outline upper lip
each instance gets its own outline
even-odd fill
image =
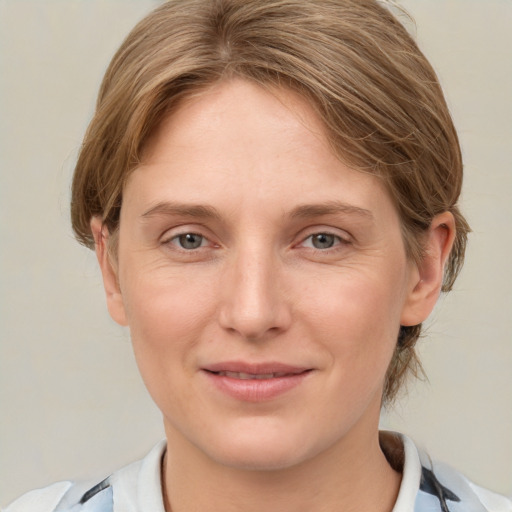
[[[240,361],[227,361],[205,365],[202,369],[213,373],[226,372],[241,373],[257,375],[268,374],[299,374],[312,369],[308,367],[291,365],[278,362],[273,362],[251,363]]]

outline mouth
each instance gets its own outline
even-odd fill
[[[255,374],[242,372],[222,371],[217,372],[210,372],[219,376],[223,376],[235,379],[244,380],[263,380],[277,378],[294,376],[298,373],[287,373],[283,372],[267,373]]]
[[[261,380],[286,377],[292,377],[311,370],[311,368],[304,366],[298,366],[277,362],[252,363],[241,361],[227,361],[210,364],[204,367],[203,370],[216,375],[243,380],[253,380],[251,379]]]
[[[208,377],[208,381],[213,384],[214,389],[240,401],[253,402],[267,401],[278,397],[299,387],[313,369],[273,363],[255,365],[236,362],[229,362],[209,366],[203,369],[203,373]]]

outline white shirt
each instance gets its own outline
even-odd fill
[[[74,484],[70,481],[60,482],[45,488],[28,492],[10,505],[4,512],[165,512],[161,488],[161,463],[167,444],[163,441],[154,447],[146,457],[117,471],[106,479],[92,487]],[[474,485],[463,476],[446,465],[432,462],[428,456],[420,452],[409,438],[399,435],[403,448],[404,461],[402,479],[398,497],[392,512],[512,512],[512,502],[504,497]]]

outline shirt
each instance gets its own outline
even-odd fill
[[[3,512],[165,512],[161,488],[161,462],[166,449],[166,442],[162,441],[155,446],[146,457],[117,471],[107,478],[91,487],[87,487],[67,481],[57,483],[44,488],[28,492],[10,505]],[[459,473],[446,465],[432,461],[426,454],[418,450],[413,442],[407,436],[387,433],[399,439],[403,447],[401,453],[402,479],[397,500],[392,512],[512,512],[512,501],[504,497],[475,485]]]

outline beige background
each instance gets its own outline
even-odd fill
[[[133,23],[158,2],[147,0],[0,0],[0,254],[1,260],[0,315],[0,503],[4,504],[25,490],[60,479],[100,476],[144,454],[162,435],[159,414],[146,393],[134,365],[127,332],[113,324],[106,312],[100,278],[93,254],[74,243],[68,223],[68,189],[75,156],[92,109],[99,81],[112,53]],[[441,300],[421,349],[431,383],[411,385],[409,397],[383,418],[383,426],[407,432],[436,457],[453,464],[479,483],[506,494],[512,494],[512,244],[512,0],[408,0],[403,2],[417,20],[417,38],[439,73],[460,132],[466,164],[463,207],[473,227],[466,267],[454,293]]]

